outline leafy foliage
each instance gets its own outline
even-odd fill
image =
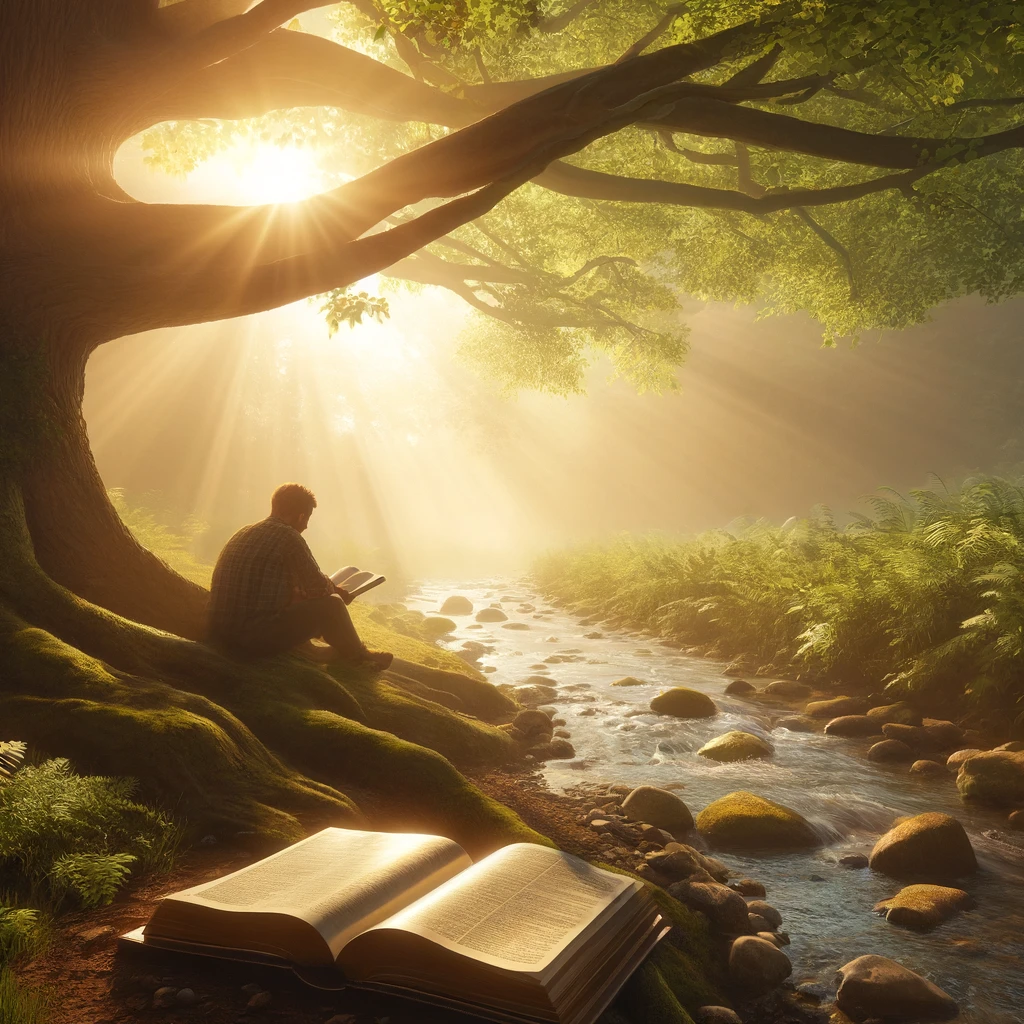
[[[656,537],[623,537],[613,542],[549,555],[536,569],[543,589],[581,608],[636,627],[648,627],[717,658],[743,657],[754,667],[776,672],[788,670],[877,689],[884,682],[893,690],[930,692],[1006,708],[1024,700],[1024,482],[986,478],[966,482],[959,491],[915,490],[907,497],[884,491],[870,499],[874,515],[857,515],[846,529],[837,528],[828,509],[818,508],[810,518],[775,524],[747,521],[685,541]]]
[[[1018,149],[977,160],[976,148],[948,143],[921,158],[953,162],[902,188],[839,203],[760,214],[655,201],[594,201],[526,185],[491,212],[391,269],[393,276],[450,288],[478,311],[461,347],[465,355],[508,387],[578,392],[587,364],[599,355],[640,388],[669,389],[687,350],[677,297],[682,293],[706,300],[760,303],[767,314],[807,311],[821,323],[825,343],[879,329],[900,329],[922,321],[938,302],[973,292],[996,302],[1024,288],[1024,213],[1018,200],[1024,163]],[[537,0],[369,0],[332,10],[334,39],[442,90],[474,102],[494,83],[520,81],[615,63],[635,42],[649,49],[697,40],[744,22],[771,25],[760,51],[725,60],[694,77],[698,84],[722,85],[756,57],[773,54],[766,82],[819,79],[802,92],[746,102],[747,108],[880,136],[906,135],[948,140],[982,136],[1017,127],[1024,109],[1024,44],[1019,5],[889,0],[867,6],[844,0],[737,0],[699,0],[685,5],[617,0],[577,3]],[[740,146],[728,136],[647,126],[627,128],[593,143],[569,163],[623,180],[679,183],[750,196],[850,185],[882,173],[850,162],[812,157],[782,145]],[[143,142],[154,165],[180,173],[243,137],[313,147],[324,171],[346,181],[431,141],[441,129],[322,107],[283,111],[244,122],[174,122],[147,131]],[[609,260],[600,273],[577,279],[577,271],[597,259]]]
[[[31,908],[17,907],[7,907],[0,904],[0,966],[7,964],[25,954],[33,951],[39,947],[41,932],[39,911]]]
[[[178,828],[164,815],[133,801],[131,780],[77,775],[65,759],[54,759],[18,770],[0,789],[0,888],[7,888],[33,902],[57,906],[71,895],[86,907],[108,902],[126,877],[132,863],[144,871],[169,867],[179,838]]]
[[[47,1001],[43,994],[20,986],[12,971],[5,967],[0,967],[0,1024],[44,1024],[47,1018]]]
[[[325,315],[329,333],[333,337],[343,322],[352,328],[362,323],[365,316],[380,322],[389,317],[389,305],[385,298],[371,295],[365,291],[354,292],[349,288],[338,288],[316,298],[323,301],[319,308]]]

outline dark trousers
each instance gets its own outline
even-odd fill
[[[283,653],[313,638],[324,640],[344,657],[357,657],[363,647],[343,599],[336,594],[324,597],[295,602],[273,616],[265,616],[247,625],[228,642],[240,652],[253,656],[270,656]]]

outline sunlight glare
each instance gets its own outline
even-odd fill
[[[233,163],[237,181],[237,197],[239,202],[249,204],[294,202],[321,191],[324,187],[323,177],[311,148],[284,147],[265,142],[259,142],[236,153]]]

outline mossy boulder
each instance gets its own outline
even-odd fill
[[[425,633],[430,636],[439,638],[455,631],[457,626],[453,619],[441,616],[426,616],[422,623],[422,628]]]
[[[955,1000],[931,982],[914,972],[887,958],[875,955],[864,955],[839,968],[841,980],[836,997],[836,1004],[841,1011],[856,1022],[871,1020],[919,1022],[953,1019],[960,1011]]]
[[[474,607],[472,602],[466,597],[462,595],[451,595],[442,604],[439,611],[441,615],[456,615],[460,616],[472,614]]]
[[[883,739],[870,747],[867,753],[868,760],[875,762],[905,762],[914,760],[914,751],[907,745],[897,740]]]
[[[630,676],[626,676],[618,679],[612,682],[611,685],[617,687],[631,687],[636,686],[649,685],[647,681]]]
[[[1024,803],[1024,752],[1002,751],[987,751],[968,758],[961,764],[957,777],[957,786],[962,799],[999,807],[1014,806]]]
[[[731,762],[770,757],[773,753],[772,747],[758,736],[739,730],[733,730],[711,740],[698,750],[699,755],[709,759],[724,762]]]
[[[812,689],[809,685],[795,680],[778,679],[769,683],[761,692],[776,697],[787,700],[798,700],[805,699],[811,695]]]
[[[758,936],[744,935],[736,939],[731,946],[728,961],[730,978],[736,986],[749,996],[756,997],[763,996],[780,985],[792,972],[792,966],[787,956],[773,943]]]
[[[920,713],[905,702],[897,702],[892,704],[873,707],[866,712],[869,717],[876,718],[883,723],[897,723],[919,727],[922,723],[922,717]]]
[[[947,771],[946,766],[937,761],[926,759],[918,759],[911,764],[910,773],[916,775],[928,777],[936,777],[946,775]]]
[[[816,731],[816,725],[814,721],[808,717],[803,715],[790,715],[778,718],[773,723],[773,728],[782,728],[792,732],[812,732]]]
[[[682,718],[699,718],[712,717],[718,713],[718,709],[713,700],[706,694],[700,691],[684,687],[675,687],[656,696],[650,703],[650,709],[658,714]]]
[[[901,822],[880,838],[871,852],[869,863],[872,869],[896,878],[911,881],[939,882],[969,875],[977,871],[977,860],[969,839],[962,825],[950,815],[934,812],[914,816]]]
[[[475,620],[480,623],[505,622],[508,618],[507,614],[499,608],[493,607],[488,607],[482,609],[476,613]]]
[[[698,814],[696,821],[698,831],[713,846],[725,849],[742,850],[805,849],[820,846],[821,840],[807,821],[796,811],[745,791],[736,791],[716,800]]]
[[[883,723],[866,715],[845,715],[831,720],[826,725],[824,731],[826,735],[830,735],[847,738],[867,737],[877,735],[883,732]]]
[[[890,923],[916,931],[929,931],[971,904],[971,898],[968,893],[961,889],[929,884],[918,884],[905,887],[893,897],[879,902],[874,908],[875,912],[883,914]]]
[[[635,821],[648,823],[673,834],[683,833],[691,830],[695,824],[692,815],[686,804],[675,793],[652,786],[640,786],[631,791],[622,802],[622,808],[627,817]]]
[[[971,757],[984,752],[979,748],[966,748],[954,752],[947,757],[946,761],[946,765],[949,770],[953,772],[958,772],[963,763]]]
[[[750,694],[756,691],[756,687],[745,679],[734,679],[725,688],[725,694],[733,696],[742,696]]]
[[[834,698],[808,703],[803,713],[813,718],[834,719],[839,717],[851,715],[863,715],[867,710],[868,704],[865,699],[846,696],[839,696]]]

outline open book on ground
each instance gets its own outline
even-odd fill
[[[386,578],[382,575],[365,570],[360,570],[354,566],[346,566],[330,576],[331,581],[353,598],[385,582]]]
[[[326,971],[352,985],[406,997],[499,1021],[591,1024],[665,932],[656,904],[639,882],[595,867],[569,854],[532,844],[510,844],[474,864],[458,844],[442,837],[329,828],[251,866],[163,899],[146,926],[123,937],[126,943],[287,966],[303,971]]]

